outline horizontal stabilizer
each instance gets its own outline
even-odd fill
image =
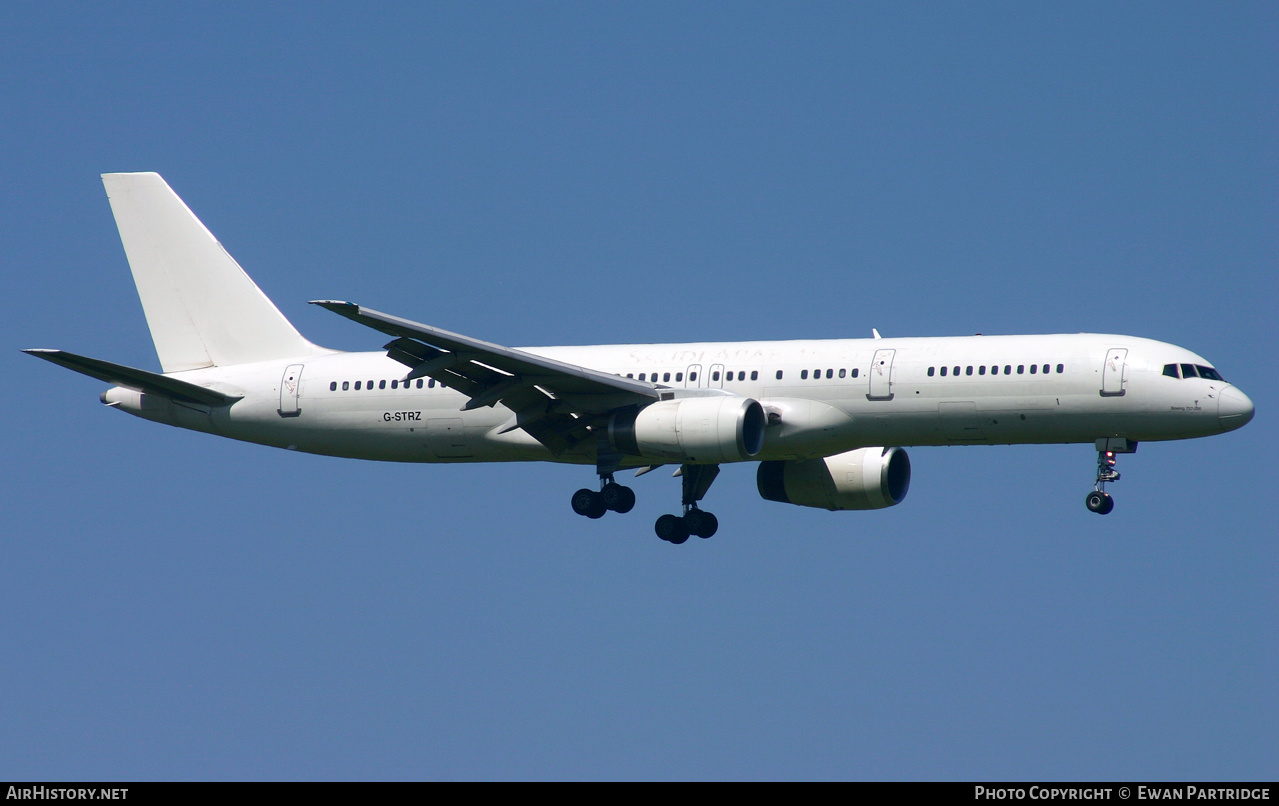
[[[239,400],[242,396],[231,396],[208,388],[155,373],[82,356],[64,351],[49,349],[25,349],[24,352],[102,381],[137,391],[208,406],[223,406]]]

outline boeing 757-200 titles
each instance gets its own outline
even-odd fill
[[[654,526],[659,537],[675,544],[716,533],[718,519],[699,505],[723,463],[756,461],[758,491],[767,500],[832,510],[876,509],[901,503],[912,474],[904,446],[975,444],[1084,443],[1096,446],[1099,467],[1086,507],[1102,515],[1114,508],[1106,484],[1119,480],[1115,455],[1134,452],[1141,441],[1199,438],[1240,428],[1253,418],[1254,404],[1203,358],[1178,346],[1132,336],[1087,334],[861,339],[508,348],[338,300],[313,303],[390,337],[380,352],[348,353],[321,348],[302,337],[157,173],[115,173],[102,176],[163,371],[158,374],[58,350],[34,349],[26,352],[114,385],[100,396],[104,404],[158,422],[251,442],[325,455],[400,462],[550,461],[594,465],[600,484],[572,494],[572,510],[591,519],[632,509],[636,495],[614,479],[618,470],[677,465],[682,482],[682,513],[662,515]]]

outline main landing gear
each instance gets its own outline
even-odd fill
[[[699,508],[697,504],[704,496],[719,472],[719,465],[694,465],[684,464],[676,474],[681,477],[683,515],[666,514],[657,519],[654,529],[658,537],[673,544],[683,544],[691,535],[707,539],[718,531],[718,520],[715,515]],[[634,507],[636,500],[633,490],[614,481],[613,472],[616,468],[603,463],[597,468],[600,478],[599,492],[586,488],[580,489],[571,497],[571,506],[577,514],[594,519],[601,518],[608,510],[626,514]]]
[[[1094,490],[1086,496],[1086,506],[1090,511],[1103,515],[1110,513],[1114,507],[1114,501],[1111,495],[1105,491],[1105,484],[1119,481],[1122,475],[1115,469],[1117,453],[1135,453],[1138,443],[1121,438],[1103,438],[1096,441],[1098,453],[1097,473]]]
[[[571,499],[571,506],[577,514],[594,519],[600,518],[608,511],[623,513],[629,512],[635,506],[636,496],[632,489],[615,482],[611,473],[601,477],[601,488],[599,492],[584,488],[574,493]]]
[[[696,503],[702,499],[719,472],[719,465],[695,465],[683,464],[680,471],[683,492],[682,496],[683,516],[669,514],[659,517],[655,524],[655,532],[660,539],[675,544],[683,544],[692,535],[702,538],[709,538],[718,531],[718,519],[712,513],[699,509]]]
[[[577,514],[594,519],[600,518],[608,511],[623,513],[629,512],[635,505],[636,497],[632,489],[614,481],[614,474],[619,467],[621,457],[609,445],[606,438],[601,434],[598,447],[596,470],[600,480],[600,488],[598,492],[585,488],[581,489],[574,493],[571,499],[571,506]]]

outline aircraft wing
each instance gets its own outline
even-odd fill
[[[513,421],[502,432],[522,428],[557,455],[589,435],[587,426],[607,413],[626,406],[643,405],[660,399],[661,393],[655,384],[634,380],[479,340],[365,308],[351,302],[320,300],[311,302],[338,314],[396,338],[384,346],[389,356],[410,368],[406,381],[426,376],[469,397],[462,411],[501,403],[516,413]]]

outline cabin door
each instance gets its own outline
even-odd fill
[[[300,415],[300,378],[304,365],[300,364],[293,364],[286,368],[281,381],[278,413],[282,417],[295,417]]]
[[[869,378],[869,391],[866,397],[870,400],[890,400],[894,397],[891,388],[891,376],[892,366],[895,350],[885,349],[876,351],[868,374]]]
[[[1127,350],[1122,348],[1112,348],[1107,353],[1103,370],[1101,396],[1121,396],[1125,394],[1124,385],[1125,381],[1126,357]]]

